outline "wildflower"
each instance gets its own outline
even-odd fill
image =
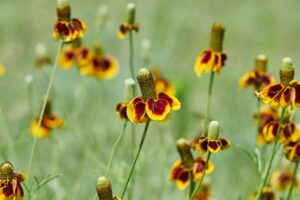
[[[284,147],[285,154],[287,159],[291,161],[299,161],[300,159],[300,139],[296,140],[298,141],[290,141],[285,144]]]
[[[261,197],[261,200],[279,200],[279,198],[278,198],[273,190],[273,188],[269,186],[265,186],[263,189]],[[256,195],[256,193],[252,195],[249,200],[255,200],[256,198],[257,193]]]
[[[194,200],[209,200],[211,195],[211,188],[210,186],[206,184],[206,185],[201,186],[201,187],[197,192],[194,198]]]
[[[239,82],[241,88],[246,88],[249,86],[253,85],[253,87],[257,90],[258,90],[263,87],[275,82],[275,81],[272,75],[266,73],[266,68],[267,60],[266,56],[261,54],[256,57],[256,60],[255,69],[250,71],[241,78]]]
[[[270,181],[272,186],[276,189],[283,191],[289,188],[290,188],[291,185],[293,181],[293,172],[288,169],[286,169],[282,171],[277,171],[273,172],[272,176],[271,177],[271,181]],[[294,184],[293,184],[295,188],[298,184],[297,180],[295,180]]]
[[[209,126],[208,136],[201,136],[199,137],[195,140],[193,145],[194,145],[196,151],[202,154],[204,154],[208,152],[208,151],[211,152],[216,153],[220,150],[224,150],[230,147],[231,147],[231,143],[227,139],[219,137],[219,123],[216,121],[212,121]]]
[[[110,182],[106,177],[103,176],[98,179],[96,189],[99,199],[100,200],[121,200],[121,198],[119,197],[113,197],[112,188],[112,186]]]
[[[0,199],[3,200],[23,200],[24,196],[24,193],[21,184],[25,179],[25,175],[20,173],[14,173],[14,170],[12,164],[8,162],[5,162],[0,165]]]
[[[151,72],[144,68],[139,71],[137,77],[142,94],[142,97],[136,97],[130,101],[127,107],[127,115],[130,121],[137,123],[144,123],[149,118],[152,120],[164,120],[170,112],[172,108],[172,110],[179,110],[181,105],[177,98],[171,95],[161,92],[156,94],[155,88]]]
[[[291,105],[291,109],[293,109],[295,104],[298,107],[300,107],[300,84],[295,80],[293,80],[294,76],[294,69],[292,66],[292,60],[289,58],[284,58],[282,64],[282,66],[280,70],[280,83],[276,84],[272,84],[268,86],[265,87],[258,92],[256,92],[256,94],[260,99],[263,103],[270,103],[272,107],[277,107],[286,108]]]
[[[281,125],[280,133],[279,137],[279,141],[282,143],[284,143],[288,141],[295,141],[299,138],[299,134],[298,129],[295,124],[290,120],[290,116],[289,115],[285,117]],[[270,142],[275,140],[277,131],[279,124],[279,119],[277,119],[270,122],[263,127],[263,135],[266,141]]]
[[[107,25],[107,23],[109,18],[108,9],[106,5],[100,5],[97,10],[97,14],[96,23],[96,27],[101,28],[106,27]]]
[[[203,51],[198,55],[194,69],[195,69],[196,75],[200,77],[205,72],[215,72],[220,73],[221,70],[224,65],[227,58],[226,54],[222,52],[222,46],[224,34],[225,28],[224,30],[224,25],[219,23],[214,23],[212,27],[211,37],[210,44],[210,48]]]
[[[135,23],[135,10],[136,12],[135,4],[131,3],[127,5],[127,10],[128,16],[126,21],[119,27],[118,31],[118,35],[120,39],[126,38],[125,37],[128,31],[129,32],[134,31],[138,32],[139,28],[138,24]]]
[[[45,65],[51,65],[53,61],[52,62],[52,58],[48,55],[46,46],[44,45],[46,44],[40,43],[36,45],[36,56],[37,56],[36,60],[34,64],[35,67],[40,68]]]
[[[269,106],[270,105],[266,105],[262,107],[259,112],[254,115],[254,119],[255,121],[258,125],[258,131],[257,144],[265,144],[269,142],[269,141],[266,140],[264,135],[263,132],[263,128],[268,124],[276,120],[279,120],[279,117],[277,109],[275,109]]]
[[[132,79],[126,79],[125,82],[125,91],[124,89],[125,97],[125,102],[119,103],[117,104],[115,109],[117,114],[118,114],[121,119],[129,120],[128,119],[127,112],[127,106],[129,101],[134,97],[135,91],[135,81]]]
[[[175,95],[176,92],[175,89],[174,85],[163,77],[157,69],[155,69],[151,70],[151,74],[152,73],[155,86],[156,92],[163,92],[171,95]]]
[[[58,18],[54,26],[53,35],[54,39],[58,40],[63,39],[65,43],[66,42],[70,42],[78,38],[79,38],[83,37],[83,33],[86,29],[86,26],[84,22],[79,19],[75,18],[71,18],[71,8],[67,0],[58,0],[57,9],[57,16]]]
[[[5,73],[5,69],[4,65],[0,63],[0,77],[2,77]]]
[[[43,138],[49,136],[53,128],[57,128],[63,126],[64,122],[63,122],[62,118],[59,117],[52,114],[51,110],[51,106],[49,102],[47,102],[45,113],[42,119],[40,128],[38,132],[39,133],[36,133],[38,125],[39,119],[39,117],[36,117],[33,121],[31,126],[31,130],[32,136],[35,136],[39,138]]]

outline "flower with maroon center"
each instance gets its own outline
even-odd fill
[[[276,195],[276,194],[271,186],[265,186],[263,189],[261,197],[261,200],[279,200],[279,199]],[[250,200],[256,200],[256,195],[257,195],[256,193],[254,194],[250,197]]]
[[[181,160],[177,160],[173,165],[169,178],[171,181],[175,182],[178,188],[182,190],[186,188],[188,186],[190,178],[190,171],[192,171],[193,175],[193,181],[195,181],[195,182],[200,180],[203,174],[204,168],[206,161],[203,157],[199,157],[195,159],[194,163],[191,168],[189,168],[185,167]],[[212,172],[214,168],[214,166],[210,161],[207,166],[206,171],[205,173],[208,174]]]
[[[135,10],[136,12],[135,4],[131,3],[130,2],[127,6],[127,15],[128,13],[127,20],[123,23],[121,24],[117,32],[118,36],[120,39],[124,39],[127,33],[133,31],[138,32],[139,28],[138,24],[135,23]]]
[[[205,72],[215,72],[220,73],[221,70],[224,65],[227,58],[226,54],[222,52],[216,52],[212,49],[207,49],[203,51],[202,51],[197,58],[195,66],[195,71],[198,77],[199,76],[200,77]]]
[[[209,152],[216,153],[221,150],[229,149],[227,148],[231,147],[231,145],[230,141],[226,140],[228,139],[218,137],[214,139],[213,138],[211,139],[207,136],[201,136],[197,138],[196,139],[193,144],[194,147],[196,151],[204,155],[205,154],[209,151]]]
[[[300,139],[298,139],[298,140],[294,142],[292,141],[287,142],[284,146],[284,150],[285,152],[286,158],[291,161],[299,161],[300,159]]]
[[[297,141],[299,138],[299,134],[298,129],[295,124],[290,120],[290,116],[288,115],[287,117],[286,115],[281,126],[279,138],[279,142],[284,143],[291,141]],[[278,130],[279,120],[280,119],[277,119],[270,122],[263,127],[263,131],[262,131],[264,138],[267,142],[271,142],[275,140],[277,131]]]
[[[293,181],[293,174],[291,170],[287,169],[280,171],[276,171],[272,173],[271,179],[270,182],[271,184],[275,189],[283,191],[289,188],[290,188],[291,185]],[[298,186],[298,183],[297,178],[293,184],[294,188]]]
[[[259,112],[254,115],[255,124],[256,122],[258,125],[258,131],[257,144],[265,144],[269,142],[269,141],[266,140],[263,133],[263,128],[272,121],[279,120],[278,110],[273,108],[268,105],[264,105]]]
[[[115,109],[117,114],[118,114],[121,119],[123,119],[128,120],[127,111],[126,113],[127,109],[127,104],[125,103],[118,103]]]
[[[20,173],[14,173],[12,164],[8,162],[5,162],[0,165],[0,199],[3,200],[23,200],[24,196],[24,193],[21,184],[25,179],[25,175]]]
[[[61,67],[65,69],[69,69],[75,64],[77,65],[79,69],[80,69],[86,66],[89,62],[92,56],[92,52],[87,48],[82,46],[83,47],[72,47],[64,49],[59,56],[59,63]]]
[[[91,59],[91,64],[92,70],[90,75],[91,75],[97,78],[106,79],[110,79],[116,76],[118,72],[118,63],[116,59],[112,56],[106,55],[102,55],[94,54]]]
[[[175,95],[176,92],[175,89],[174,85],[163,77],[161,73],[160,73],[158,69],[153,69],[151,70],[153,77],[153,78],[155,85],[156,92],[164,92],[168,94]]]
[[[241,78],[239,82],[241,88],[246,88],[250,86],[253,86],[256,90],[260,90],[259,89],[275,82],[275,81],[272,75],[271,74],[267,74],[264,72],[262,72],[257,70],[253,70],[251,71],[250,71]]]
[[[194,200],[209,200],[211,196],[211,189],[210,185],[206,184],[202,186],[201,187],[197,192],[194,198]]]
[[[150,98],[145,101],[142,97],[137,97],[131,100],[128,105],[127,108],[127,115],[130,121],[137,123],[145,123],[148,118],[148,117],[152,120],[164,120],[170,112],[172,110],[179,110],[181,105],[177,98],[171,95],[161,92],[160,94],[159,92],[156,98]]]

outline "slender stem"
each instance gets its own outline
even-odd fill
[[[193,200],[197,192],[201,186],[204,179],[204,178],[207,168],[210,158],[211,154],[211,153],[209,150],[207,157],[204,167],[202,176],[201,177],[200,181],[194,190],[192,194],[189,199],[189,200]]]
[[[259,137],[258,133],[259,133],[260,126],[259,122],[260,124],[260,115],[259,110],[260,112],[260,106],[261,104],[259,99],[257,99],[257,108],[256,108],[258,116],[257,121],[258,119],[257,130],[256,134],[255,149],[257,147],[258,137]]]
[[[211,97],[212,93],[213,84],[214,76],[214,72],[211,72],[209,84],[209,88],[208,92],[207,103],[206,112],[204,122],[204,134],[207,135],[207,130],[209,118],[210,112]]]
[[[131,130],[131,147],[132,153],[131,151],[132,156],[132,160],[134,160],[135,156],[136,140],[136,128],[135,124],[132,123]],[[135,178],[133,175],[132,179],[131,184],[129,188],[128,195],[128,199],[132,199],[132,193],[134,189],[134,186]]]
[[[133,64],[134,60],[134,54],[133,39],[133,32],[131,31],[129,31],[129,65],[131,77],[134,81],[135,80],[135,76],[134,63]]]
[[[299,161],[297,161],[295,165],[294,172],[293,170],[292,182],[289,189],[286,200],[290,200],[292,195],[293,189],[295,185],[296,180],[297,170],[299,165]]]
[[[111,166],[114,155],[115,152],[117,147],[118,147],[121,140],[125,132],[128,120],[125,120],[123,126],[122,130],[119,135],[113,147],[110,155],[109,160],[107,167],[105,171],[105,175],[106,177]]]
[[[38,141],[37,135],[40,129],[42,120],[43,118],[47,102],[51,91],[55,75],[58,64],[58,58],[61,51],[64,43],[63,40],[61,40],[58,47],[57,52],[57,53],[52,71],[52,72],[48,86],[44,100],[41,111],[40,112],[38,124],[36,130],[34,134],[34,140],[32,146],[29,162],[27,174],[28,180],[28,185],[30,186],[31,175],[32,165],[36,148],[37,144],[37,139]]]
[[[193,179],[194,179],[193,173],[192,169],[189,173],[190,175],[190,184],[189,195],[189,199],[192,195],[194,190],[195,184],[193,183],[195,183]]]
[[[285,109],[282,109],[281,115],[279,123],[276,134],[276,136],[272,151],[271,156],[266,169],[265,174],[263,178],[263,180],[260,185],[257,196],[256,195],[256,200],[260,200],[262,197],[262,193],[263,189],[267,183],[268,179],[269,179],[269,175],[270,175],[273,162],[274,158],[275,158],[277,146],[279,138],[280,132],[281,132],[281,128],[283,121],[284,117]]]
[[[138,151],[134,160],[133,164],[131,168],[130,173],[128,177],[124,188],[122,194],[121,198],[123,199],[123,198],[125,194],[130,180],[134,170],[135,166],[140,154],[142,148],[144,143],[148,128],[150,123],[150,119],[148,119],[145,126],[142,137],[140,142]]]

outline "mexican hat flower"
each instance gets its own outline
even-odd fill
[[[152,73],[155,86],[155,89],[157,93],[162,92],[172,95],[175,95],[176,91],[174,85],[163,77],[163,75],[156,69],[152,69],[151,72]]]
[[[209,200],[211,197],[211,189],[210,185],[206,184],[202,185],[204,186],[201,186],[197,192],[194,198],[194,200]]]
[[[24,196],[24,192],[22,188],[21,181],[22,183],[25,179],[25,175],[20,173],[15,173],[12,164],[8,162],[5,162],[0,165],[0,199],[3,200],[23,200]]]
[[[167,117],[171,110],[180,110],[181,105],[177,98],[173,96],[166,93],[161,92],[156,95],[155,87],[152,75],[150,71],[145,68],[139,70],[137,77],[139,85],[141,90],[142,96],[136,97],[130,101],[127,107],[127,115],[130,121],[137,123],[144,123],[149,118],[152,120],[156,120],[160,121],[165,119]]]
[[[223,24],[218,23],[214,23],[212,27],[210,44],[210,48],[204,50],[200,52],[196,60],[196,62],[194,68],[196,75],[200,77],[205,72],[215,72],[220,73],[221,70],[225,64],[225,62],[227,58],[226,54],[222,52],[223,41],[224,33],[225,29]]]
[[[288,169],[283,169],[285,170],[277,171],[273,172],[271,178],[270,182],[273,187],[278,190],[283,191],[289,189],[291,185],[293,182],[293,173],[292,171]],[[294,183],[294,187],[298,186],[298,183],[297,178]]]
[[[58,116],[52,114],[51,107],[50,103],[48,102],[46,105],[45,113],[42,119],[40,128],[37,131],[39,121],[39,117],[34,118],[33,122],[32,120],[31,130],[32,136],[35,136],[39,138],[44,138],[50,135],[51,131],[55,128],[62,127],[64,123],[62,118]]]
[[[291,161],[299,161],[300,159],[300,139],[296,140],[298,141],[290,141],[285,144],[284,147],[285,154],[287,159]]]
[[[205,159],[201,157],[194,159],[192,154],[191,151],[191,147],[190,142],[184,139],[179,139],[176,144],[176,146],[181,158],[181,160],[177,160],[173,165],[172,169],[170,173],[169,178],[172,182],[175,182],[178,188],[182,190],[186,188],[192,178],[194,182],[200,180],[204,172],[204,168],[206,163]],[[212,172],[214,168],[214,165],[210,162],[209,162],[206,169],[205,173],[208,174]]]
[[[212,121],[209,126],[210,130],[208,132],[208,136],[201,136],[195,139],[194,143],[193,145],[196,151],[202,154],[206,154],[208,152],[216,153],[222,150],[228,149],[231,145],[230,141],[224,138],[219,137],[219,123],[216,121]]]
[[[127,14],[128,12],[127,20],[121,24],[117,32],[120,39],[124,39],[127,33],[133,31],[138,32],[139,28],[138,24],[135,23],[135,15],[136,9],[135,4],[131,3],[127,5]]]
[[[274,191],[274,189],[270,186],[265,186],[263,189],[262,194],[260,199],[263,200],[279,200],[279,199]],[[256,200],[256,195],[257,195],[256,193],[254,194],[251,196],[250,196],[249,200]]]
[[[99,177],[97,181],[96,189],[99,200],[121,200],[121,198],[119,197],[113,197],[112,187],[111,183],[106,177],[102,176],[103,177]]]
[[[280,83],[278,83],[272,84],[261,89],[260,91],[256,92],[256,94],[260,100],[264,103],[268,103],[272,105],[270,106],[276,107],[280,107],[284,109],[286,109],[289,105],[292,110],[296,104],[297,107],[300,107],[300,84],[298,84],[297,80],[294,80],[294,69],[292,65],[292,60],[289,58],[284,58],[282,64],[282,66],[280,70]]]
[[[119,117],[123,120],[128,120],[127,111],[127,106],[129,101],[133,98],[134,98],[135,90],[135,81],[132,79],[126,79],[125,82],[125,86],[124,91],[125,101],[117,104],[115,110]]]
[[[255,69],[250,71],[243,76],[240,80],[239,83],[241,88],[246,88],[250,86],[252,86],[257,90],[258,90],[263,87],[268,85],[274,83],[275,81],[272,75],[266,73],[267,57],[264,55],[262,54],[257,56],[255,62]]]
[[[75,18],[71,18],[71,8],[67,0],[58,0],[57,9],[57,15],[58,19],[55,23],[53,30],[53,35],[54,39],[58,40],[63,39],[64,42],[70,42],[78,38],[82,38],[83,36],[84,31],[86,30],[86,26],[84,22],[79,19]]]

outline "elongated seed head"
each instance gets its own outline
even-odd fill
[[[111,183],[110,182],[106,177],[103,176],[99,178],[97,182],[96,190],[99,198],[99,200],[113,200],[112,187]]]
[[[130,24],[134,24],[135,20],[135,17],[136,7],[134,3],[129,3],[127,6],[127,22]]]
[[[262,54],[260,54],[256,56],[255,63],[255,69],[258,71],[262,72],[266,72],[267,70],[267,59],[266,55]]]
[[[67,0],[57,0],[57,6],[56,10],[57,12],[57,16],[59,20],[69,21],[71,16],[71,9],[70,5]]]
[[[13,166],[10,162],[6,161],[4,162],[0,165],[0,180],[12,179],[10,178],[12,178],[14,174],[13,170],[14,172]]]
[[[288,57],[287,57],[282,60],[282,64],[280,70],[280,80],[281,84],[285,85],[286,86],[288,85],[290,81],[294,79],[294,73],[295,73],[292,63],[292,59]]]
[[[143,100],[145,101],[152,98],[152,99],[156,99],[156,94],[155,87],[153,79],[152,74],[148,69],[144,68],[143,68],[139,70],[137,74],[137,78],[142,95]]]
[[[188,168],[192,167],[194,163],[194,160],[191,151],[191,147],[190,143],[186,140],[182,138],[177,141],[176,146],[181,158],[183,165]]]
[[[208,138],[212,140],[217,139],[219,135],[219,123],[216,121],[211,121],[209,125],[208,132]]]
[[[217,22],[215,23],[214,23],[212,27],[211,32],[210,48],[214,50],[216,52],[222,52],[223,46],[223,41],[225,29],[223,24]]]

